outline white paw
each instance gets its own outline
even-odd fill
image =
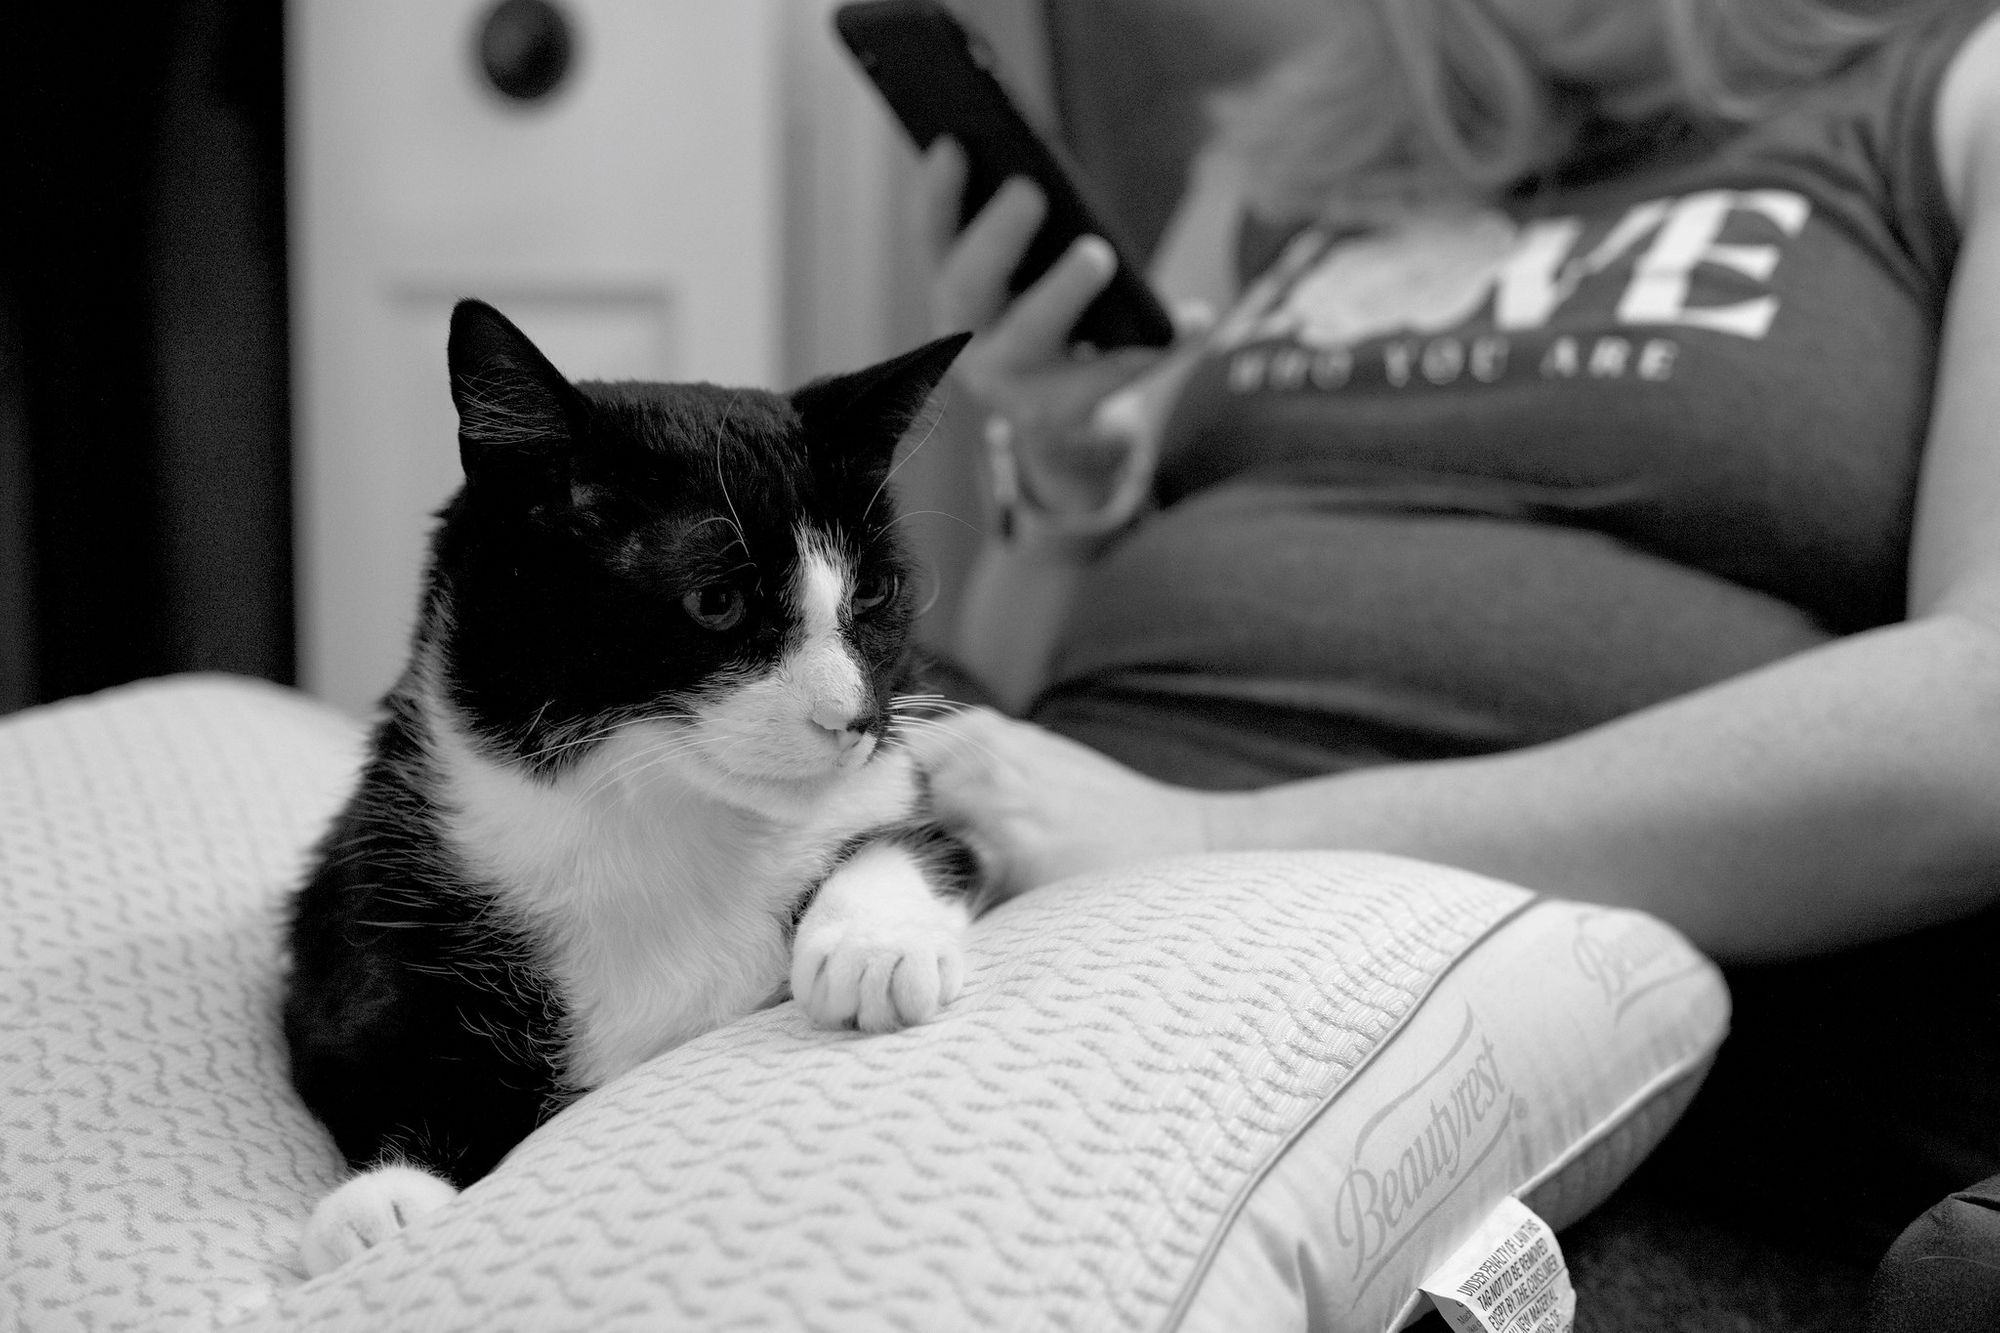
[[[307,1221],[301,1245],[301,1259],[309,1276],[318,1277],[392,1236],[417,1218],[449,1203],[459,1193],[451,1184],[427,1172],[408,1166],[384,1166],[364,1173],[339,1186],[319,1203]]]
[[[893,1031],[931,1020],[960,993],[964,969],[959,927],[932,914],[930,919],[831,921],[817,929],[804,929],[794,947],[792,992],[814,1024],[823,1028],[855,1028],[872,1033]]]

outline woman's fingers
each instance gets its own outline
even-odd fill
[[[934,264],[941,265],[957,235],[967,174],[967,161],[961,145],[947,137],[939,137],[921,156],[919,170],[919,187],[916,194],[917,226]]]
[[[1219,317],[1215,307],[1208,301],[1198,298],[1183,298],[1172,303],[1171,317],[1175,327],[1177,340],[1188,340],[1206,335],[1215,325]]]
[[[1020,296],[994,331],[994,342],[1000,346],[1000,355],[1016,366],[1038,366],[1068,353],[1068,336],[1080,315],[1112,277],[1118,262],[1110,244],[1101,237],[1085,236],[1074,242],[1041,279]]]
[[[991,362],[999,369],[1039,366],[1068,355],[1068,334],[1080,315],[1110,279],[1116,268],[1116,254],[1102,237],[1079,238],[1031,288],[1010,304],[1009,281],[1046,216],[1046,200],[1039,188],[1023,177],[1009,178],[962,232],[955,232],[965,175],[964,153],[948,140],[937,141],[923,162],[923,229],[934,253],[941,256],[932,291],[933,328],[939,333],[993,327]]]
[[[1206,825],[1201,794],[1156,783],[1073,741],[982,709],[967,709],[911,737],[912,751],[927,775],[937,816],[969,837],[1003,897],[1073,874],[1107,869],[1156,856],[1203,849]]]
[[[919,227],[939,261],[930,290],[933,327],[941,335],[971,328],[978,334],[954,364],[953,376],[985,410],[1010,417],[1039,441],[1064,436],[1083,423],[1102,395],[1123,385],[1160,358],[1156,349],[1123,349],[1088,358],[1073,355],[1068,337],[1078,318],[1113,276],[1118,261],[1108,242],[1097,236],[1079,238],[1027,292],[1013,298],[1008,285],[1046,216],[1046,200],[1038,188],[1024,178],[1010,178],[963,230],[958,228],[968,167],[961,146],[941,138],[925,153],[921,166]]]
[[[990,887],[1005,886],[1011,877],[1007,850],[994,840],[997,811],[992,806],[996,793],[1006,785],[998,772],[1006,763],[1005,735],[1008,721],[986,708],[963,708],[911,732],[906,742],[924,775],[932,815],[950,827],[973,848]]]
[[[957,237],[946,253],[933,286],[933,325],[942,332],[985,328],[999,317],[1009,301],[1008,282],[1040,225],[1047,209],[1040,190],[1023,178],[1013,178],[1004,183],[991,200]]]
[[[1078,316],[1107,281],[1116,262],[1107,242],[1087,236],[1071,247],[1035,285],[1011,303],[954,364],[954,375],[992,408],[1025,421],[1074,421],[1102,394],[1130,376],[1122,358],[1116,366],[1099,367],[1095,359],[1072,357],[1067,337]]]

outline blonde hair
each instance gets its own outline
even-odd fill
[[[1594,90],[1563,82],[1544,67],[1551,53],[1530,51],[1485,0],[1334,0],[1324,39],[1218,109],[1220,142],[1243,161],[1253,211],[1272,220],[1299,220],[1336,212],[1372,217],[1438,201],[1483,199],[1561,164],[1574,149],[1583,123],[1594,114],[1633,120],[1674,111],[1705,122],[1745,122],[1762,114],[1788,91],[1834,71],[1886,36],[1896,19],[1860,16],[1817,0],[1598,0],[1606,21],[1651,28],[1664,46],[1660,81],[1653,88],[1629,90],[1612,106]]]

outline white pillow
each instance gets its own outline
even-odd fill
[[[1392,1328],[1418,1311],[1412,1288],[1504,1196],[1516,1192],[1558,1226],[1582,1214],[1627,1175],[1687,1102],[1726,1028],[1727,997],[1715,969],[1651,918],[1560,902],[1457,871],[1379,856],[1266,854],[1162,862],[1028,894],[978,924],[967,991],[936,1024],[883,1038],[817,1033],[787,1004],[682,1046],[559,1114],[459,1201],[338,1272],[302,1285],[293,1266],[298,1223],[339,1173],[338,1155],[288,1090],[276,1021],[279,904],[356,759],[356,731],[336,715],[267,687],[192,679],[119,692],[0,723],[0,1263],[0,1310],[37,1329],[151,1327],[249,1318],[246,1327],[355,1327],[390,1318],[431,1328],[812,1327]]]
[[[0,722],[0,1329],[161,1329],[199,1325],[293,1283],[298,1226],[311,1200],[342,1178],[331,1142],[290,1089],[278,1023],[281,898],[305,868],[305,851],[342,798],[360,755],[358,728],[337,714],[277,688],[218,678],[180,678],[19,714]]]

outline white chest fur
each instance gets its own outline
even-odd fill
[[[901,752],[884,752],[860,769],[756,810],[720,798],[691,766],[687,738],[680,729],[657,723],[630,726],[553,784],[479,755],[455,728],[444,727],[439,747],[449,797],[448,835],[478,874],[495,886],[501,908],[534,944],[569,1012],[564,1074],[578,1089],[596,1086],[665,1049],[758,1007],[780,992],[791,964],[787,924],[802,889],[825,873],[828,852],[855,833],[908,815],[916,796],[913,767]]]

